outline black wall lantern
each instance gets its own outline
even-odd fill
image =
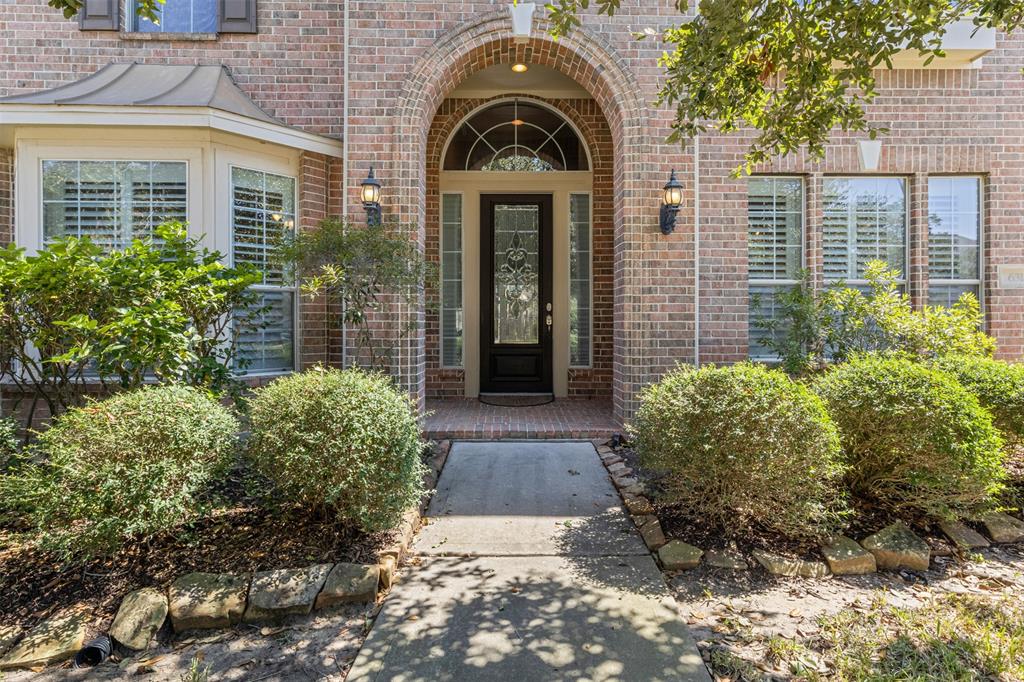
[[[376,226],[381,224],[381,208],[380,204],[381,184],[375,177],[373,168],[371,166],[368,177],[361,182],[361,195],[362,203],[367,215],[367,223],[371,226]]]
[[[683,190],[682,186],[677,179],[675,170],[673,168],[669,181],[664,187],[663,201],[660,213],[660,228],[662,233],[666,235],[672,234],[675,228],[676,219],[682,202],[683,194]]]

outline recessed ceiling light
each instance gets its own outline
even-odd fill
[[[515,119],[510,123],[515,126],[520,126],[524,124],[524,122],[520,119]]]
[[[527,72],[529,67],[523,63],[517,63],[512,65],[512,71],[516,73],[523,73]]]

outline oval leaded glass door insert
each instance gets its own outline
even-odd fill
[[[489,392],[549,392],[551,388],[551,195],[483,195],[481,199],[482,258],[481,297],[482,309],[481,390]]]

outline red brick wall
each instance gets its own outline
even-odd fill
[[[568,386],[570,397],[610,397],[612,376],[613,295],[613,233],[611,200],[613,153],[610,131],[599,106],[591,99],[549,99],[537,98],[558,109],[581,131],[593,161],[592,249],[593,289],[593,360],[591,369],[570,369]],[[474,99],[446,99],[432,122],[427,141],[426,218],[426,256],[434,263],[440,263],[439,172],[445,143],[458,125],[468,114],[488,100]],[[463,370],[442,368],[440,360],[438,293],[436,289],[428,292],[428,311],[426,317],[427,397],[463,397],[465,388]],[[529,99],[529,94],[516,93],[520,98]]]
[[[1023,41],[1001,37],[997,51],[985,57],[982,69],[930,70],[900,70],[879,75],[879,96],[867,112],[871,119],[891,129],[884,138],[878,174],[904,176],[907,185],[909,290],[916,307],[927,303],[928,175],[933,174],[974,174],[984,176],[984,294],[987,329],[996,337],[1001,358],[1020,359],[1024,353],[1024,290],[998,290],[996,272],[999,263],[1024,263],[1024,119],[1010,111],[1024,103],[1024,81],[1019,70]],[[731,178],[728,172],[739,164],[748,137],[704,135],[701,140],[702,244],[701,273],[701,359],[710,362],[730,362],[745,358],[747,346],[746,237],[746,180]],[[823,220],[819,197],[826,176],[863,174],[854,137],[836,132],[823,160],[816,162],[797,154],[763,166],[758,172],[802,175],[807,189],[807,263],[821,284]]]
[[[129,39],[115,32],[80,31],[76,21],[69,21],[42,0],[13,0],[0,4],[0,96],[47,88],[78,79],[111,62],[138,61],[153,64],[222,64],[228,66],[237,82],[263,110],[285,122],[319,134],[341,136],[343,84],[342,38],[344,29],[341,3],[298,3],[279,0],[258,0],[258,34],[222,34],[215,40],[195,40]]]

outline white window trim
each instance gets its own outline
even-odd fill
[[[895,281],[900,287],[906,287],[909,281],[910,239],[911,224],[910,219],[910,195],[912,179],[907,175],[865,174],[859,175],[827,175],[822,178],[822,210],[825,210],[823,206],[825,191],[824,184],[830,180],[885,179],[900,179],[903,183],[904,205],[904,230],[903,249],[904,259],[900,269],[901,277]],[[851,278],[829,279],[822,268],[825,287],[841,283],[847,286],[855,287],[868,285],[868,280]],[[824,221],[822,227],[822,246],[824,246]]]
[[[985,320],[986,302],[985,292],[986,254],[985,244],[986,240],[985,204],[986,177],[981,174],[936,173],[927,175],[925,182],[929,182],[931,178],[972,178],[978,180],[978,279],[957,279],[931,278],[929,269],[928,278],[928,289],[925,293],[926,302],[930,295],[930,289],[933,284],[937,286],[977,286],[979,307]],[[930,233],[926,249],[930,260]],[[930,205],[930,190],[928,196]]]
[[[177,147],[107,143],[82,144],[73,139],[63,144],[54,141],[22,140],[16,144],[15,181],[15,244],[24,249],[27,255],[33,255],[44,247],[43,193],[42,174],[42,161],[107,161],[184,162],[186,166],[186,220],[189,226],[188,234],[191,238],[202,239],[203,235],[197,232],[197,216],[203,216],[204,195],[202,163],[203,153],[202,148],[185,145]]]
[[[805,176],[799,175],[789,175],[757,174],[749,177],[750,179],[796,180],[800,183],[801,197],[800,201],[801,233],[800,245],[801,251],[800,263],[803,270],[808,268],[808,254],[807,243],[808,239],[807,218],[807,180]],[[749,292],[751,288],[762,287],[776,287],[795,286],[799,284],[799,280],[790,278],[778,279],[750,279],[748,266],[748,277],[747,281],[748,291],[748,320],[747,327],[749,336],[750,320]],[[748,337],[748,359],[768,364],[781,362],[781,357],[777,354],[773,354],[769,348],[762,346],[764,353],[756,356],[750,352],[750,343]],[[747,237],[749,250],[749,204],[747,210]],[[747,199],[749,203],[749,186]]]
[[[440,277],[438,335],[439,366],[444,370],[459,370],[465,368],[466,350],[465,319],[465,260],[466,256],[465,241],[466,204],[464,191],[441,191],[440,195],[439,214],[439,269]],[[463,319],[462,339],[463,345],[460,364],[455,365],[445,364],[445,336],[443,327],[444,317],[444,256],[446,252],[444,236],[445,231],[444,208],[444,197],[448,195],[458,195],[460,199],[460,235],[461,241],[459,248],[461,273],[460,282],[462,289],[460,296]]]
[[[589,295],[588,340],[589,347],[587,356],[590,361],[586,364],[573,364],[571,360],[572,356],[571,347],[571,333],[568,338],[569,346],[568,350],[569,364],[569,369],[589,370],[593,368],[593,356],[594,308],[593,304],[594,284],[593,259],[593,218],[594,208],[592,191],[569,191],[567,224],[570,230],[572,229],[572,197],[576,195],[584,195],[588,197],[588,257],[589,261],[588,266],[590,285],[588,289]],[[569,293],[570,301],[572,295],[571,260],[571,247],[567,253],[566,265],[569,276]]]
[[[301,351],[300,293],[296,282],[289,287],[259,284],[249,287],[257,291],[291,291],[293,295],[293,353],[291,369],[256,371],[244,370],[244,373],[235,373],[240,378],[262,378],[288,375],[299,371]],[[227,206],[229,219],[227,233],[229,247],[227,251],[231,266],[235,267],[234,233],[234,187],[233,174],[236,169],[285,177],[293,181],[296,223],[293,227],[293,232],[297,232],[299,217],[299,201],[300,191],[298,177],[292,174],[229,162],[227,180],[229,187]],[[231,333],[235,332],[231,323]]]

